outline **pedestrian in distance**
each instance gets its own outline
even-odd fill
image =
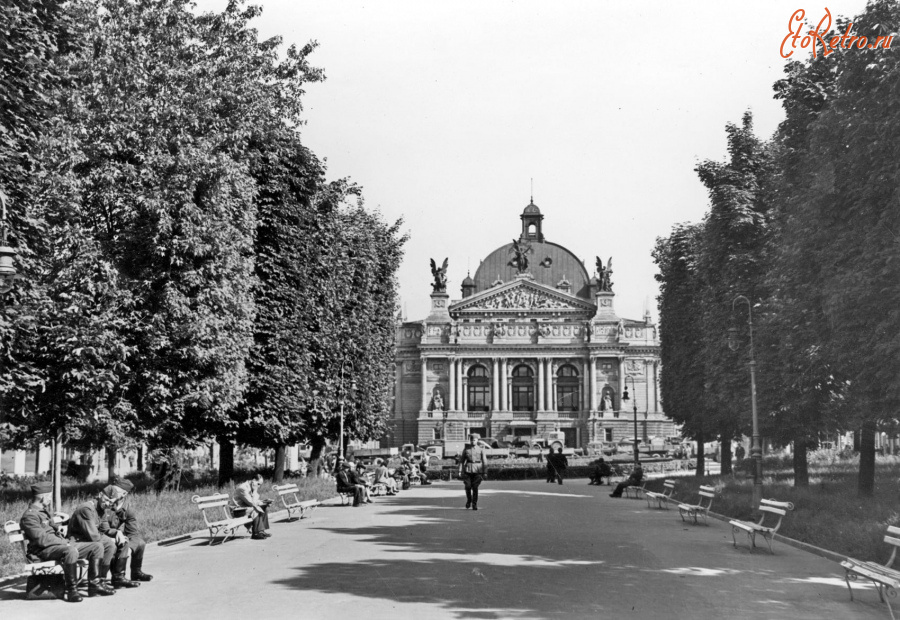
[[[563,448],[559,447],[557,450],[556,461],[556,468],[557,474],[558,484],[563,485],[563,478],[565,475],[567,470],[568,464],[567,458],[563,452]]]
[[[464,484],[467,502],[466,509],[478,510],[478,502],[479,486],[487,476],[487,462],[486,453],[478,444],[481,435],[473,434],[469,436],[470,442],[465,447],[459,460],[459,475]]]
[[[558,482],[562,485],[562,480],[560,474],[560,465],[559,457],[562,454],[557,454],[552,447],[550,447],[546,456],[547,478],[546,482],[549,483]]]

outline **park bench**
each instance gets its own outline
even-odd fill
[[[273,489],[280,498],[284,507],[288,512],[288,521],[293,520],[293,512],[299,512],[297,520],[302,519],[305,513],[314,510],[319,504],[318,500],[308,500],[302,501],[296,496],[299,491],[297,484],[290,483],[281,485],[273,485]]]
[[[732,528],[733,541],[736,548],[736,533],[743,532],[747,534],[751,543],[751,549],[755,547],[755,538],[757,534],[762,535],[769,547],[770,553],[775,554],[772,550],[771,542],[781,525],[786,512],[795,508],[791,502],[783,502],[763,499],[760,503],[759,509],[761,516],[758,523],[748,522],[737,520],[728,521]],[[772,520],[776,520],[772,526]]]
[[[677,505],[683,522],[686,516],[692,517],[695,525],[698,524],[698,516],[702,516],[705,523],[707,523],[708,513],[715,495],[715,491],[713,487],[709,486],[701,486],[699,491],[700,497],[699,502],[693,505],[684,503]]]
[[[30,596],[33,592],[37,595],[42,588],[33,583],[34,580],[44,578],[48,575],[62,574],[62,565],[57,561],[42,561],[38,558],[27,553],[27,542],[18,522],[10,520],[3,525],[11,547],[19,546],[26,563],[25,567],[28,577],[28,582],[26,589]],[[80,558],[76,563],[78,567],[78,584],[84,582],[88,561]],[[68,519],[68,515],[61,513],[56,513],[53,517],[53,521],[58,524],[65,523]],[[60,534],[65,538],[65,526]]]
[[[639,485],[634,485],[625,487],[625,494],[627,498],[640,499],[642,493],[646,493],[645,489],[646,481],[644,481]]]
[[[223,536],[222,543],[226,542],[229,537],[233,537],[238,528],[251,524],[253,520],[250,516],[234,517],[230,512],[230,502],[228,494],[217,494],[203,497],[194,494],[191,501],[197,505],[203,516],[204,521],[210,533],[209,545],[212,545],[216,537]],[[218,519],[216,514],[220,508],[223,519]]]
[[[658,506],[660,509],[664,508],[668,510],[668,503],[670,499],[674,499],[675,480],[668,479],[664,480],[662,493],[644,490],[644,495],[648,503],[648,508],[650,508],[653,501],[656,501]]]
[[[852,602],[853,592],[850,586],[850,580],[855,580],[859,577],[870,580],[876,588],[881,601],[887,605],[892,620],[895,618],[888,599],[895,598],[900,590],[900,572],[892,568],[893,563],[897,554],[897,549],[900,544],[900,528],[889,525],[884,541],[892,546],[891,555],[884,565],[873,562],[863,562],[849,557],[841,563],[845,570],[845,578]],[[885,593],[889,594],[886,599]]]

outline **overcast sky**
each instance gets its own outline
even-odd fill
[[[409,320],[423,319],[428,314],[431,277],[428,260],[449,258],[448,282],[451,299],[459,299],[461,281],[485,256],[521,233],[519,216],[529,201],[533,177],[534,200],[544,215],[544,237],[569,249],[593,270],[595,256],[613,257],[615,304],[619,316],[639,319],[648,303],[655,321],[657,286],[651,252],[657,237],[667,235],[674,223],[702,220],[709,200],[693,169],[700,160],[726,158],[725,125],[739,122],[745,110],[752,110],[758,135],[769,138],[784,114],[772,95],[772,83],[783,75],[779,49],[793,11],[803,8],[816,24],[828,7],[834,17],[861,13],[865,0],[840,0],[818,5],[779,1],[584,2],[540,1],[402,1],[261,0],[264,11],[256,23],[262,37],[281,35],[287,44],[319,41],[311,63],[326,70],[326,81],[308,86],[304,143],[327,162],[329,178],[350,177],[362,186],[367,206],[392,221],[402,218],[410,239],[399,275],[401,301]],[[200,0],[199,10],[221,10],[227,0]]]

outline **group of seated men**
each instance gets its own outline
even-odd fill
[[[53,485],[46,481],[31,486],[32,501],[20,520],[20,529],[28,542],[27,553],[30,558],[39,561],[57,561],[62,565],[65,587],[65,601],[80,602],[84,599],[78,589],[78,560],[88,560],[87,593],[88,597],[113,595],[116,589],[138,587],[142,581],[150,581],[153,577],[142,571],[145,542],[139,534],[136,515],[126,505],[126,497],[133,488],[131,481],[118,479],[97,493],[95,498],[79,505],[70,517],[58,512],[64,521],[68,518],[68,527],[65,536],[51,514]],[[125,577],[129,557],[131,561],[130,579]],[[106,580],[111,570],[112,580]]]
[[[360,507],[373,502],[371,498],[372,492],[376,485],[383,485],[387,495],[396,495],[403,489],[409,489],[411,478],[418,478],[424,486],[430,484],[421,465],[404,457],[401,458],[399,464],[392,470],[388,468],[388,463],[383,459],[379,458],[374,461],[374,468],[370,474],[364,463],[339,456],[336,461],[334,475],[339,493],[352,493],[354,497],[352,506]]]

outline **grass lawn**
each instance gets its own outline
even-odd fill
[[[763,498],[792,502],[795,509],[786,516],[779,533],[794,539],[861,560],[883,562],[889,558],[890,550],[883,540],[888,525],[900,526],[900,456],[877,457],[875,491],[872,497],[859,497],[857,491],[859,458],[839,459],[834,453],[818,453],[809,457],[809,487],[794,487],[791,459],[769,458],[764,460]],[[699,499],[699,485],[706,484],[715,487],[717,495],[712,504],[712,512],[748,521],[753,515],[752,498],[752,477],[748,458],[733,476],[681,477],[676,490],[676,498],[694,503]],[[648,481],[647,488],[662,491],[662,479]]]
[[[140,518],[140,526],[146,542],[157,541],[205,528],[201,513],[191,499],[194,494],[204,496],[220,492],[233,493],[233,487],[219,489],[216,485],[199,483],[181,491],[165,491],[158,495],[144,483],[138,482],[134,493],[128,499],[129,505],[136,510]],[[27,488],[8,488],[0,490],[0,524],[12,520],[18,522],[28,505],[30,494]],[[314,499],[323,500],[336,495],[334,481],[313,478],[291,479],[286,478],[284,482],[296,482],[300,489],[298,496],[301,500]],[[21,572],[24,563],[20,549],[11,547],[5,534],[0,541],[0,577]],[[72,483],[63,487],[63,512],[71,514],[76,506],[90,498],[99,486],[87,484],[80,485]],[[271,491],[272,482],[267,482],[259,489],[262,496],[276,499],[277,495]],[[273,511],[277,510],[281,503],[273,505]]]

